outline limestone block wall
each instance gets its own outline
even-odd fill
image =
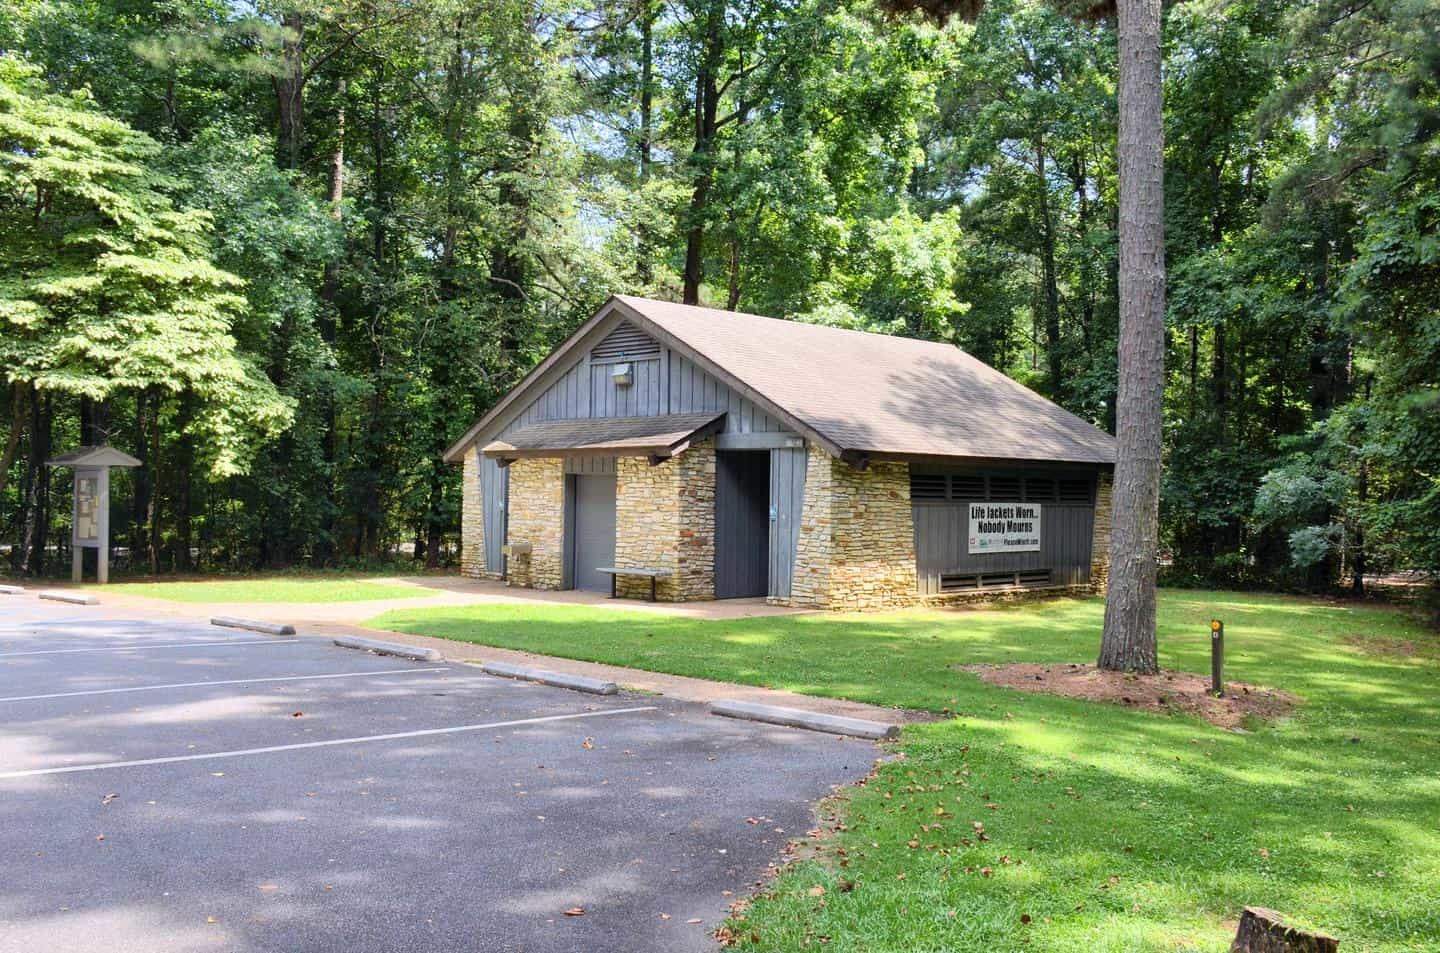
[[[532,546],[529,556],[512,557],[508,563],[508,581],[513,586],[551,590],[560,589],[563,583],[564,480],[563,459],[518,459],[510,465],[508,525],[509,540],[512,544],[525,542]]]
[[[677,562],[680,600],[715,599],[715,526],[716,454],[713,440],[705,440],[697,444],[679,457],[663,465],[676,464],[679,468],[679,518],[677,548],[678,554]]]
[[[832,456],[812,443],[808,449],[803,496],[792,575],[791,595],[788,600],[776,599],[769,600],[799,606],[824,608],[829,605],[830,571],[832,558],[831,511],[833,488]]]
[[[809,452],[803,505],[790,604],[846,610],[873,610],[914,604],[918,598],[908,463],[875,462],[862,471],[813,446]]]
[[[875,462],[863,471],[835,459],[832,464],[834,471],[834,495],[832,503],[833,561],[830,574],[830,608],[870,610],[914,604],[917,599],[917,581],[913,515],[909,487],[909,463],[900,462]]]
[[[701,441],[677,457],[653,466],[646,457],[619,457],[616,462],[616,566],[665,569],[669,574],[657,580],[657,598],[668,602],[714,598],[714,533],[715,455],[713,441]],[[649,579],[623,576],[617,580],[617,592],[624,597],[649,598]]]
[[[463,464],[461,526],[461,573],[469,577],[480,578],[486,575],[485,547],[482,492],[480,485],[478,450],[472,448],[466,451]]]
[[[1103,594],[1107,593],[1110,562],[1109,550],[1112,521],[1112,501],[1113,473],[1103,472],[1097,477],[1091,562],[1091,583],[1094,593]]]

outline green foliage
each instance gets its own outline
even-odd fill
[[[217,476],[244,472],[257,445],[281,432],[291,421],[292,407],[237,349],[230,327],[245,303],[238,293],[244,282],[210,261],[211,217],[199,209],[177,207],[171,196],[178,183],[155,169],[161,148],[151,139],[95,111],[82,95],[67,97],[47,92],[31,67],[10,56],[0,61],[0,231],[6,237],[0,249],[0,373],[11,383],[103,401],[125,390],[193,394],[198,404],[186,431],[200,442],[199,454]]]
[[[439,462],[442,450],[613,291],[681,297],[691,250],[705,303],[954,343],[1101,426],[1114,428],[1118,312],[1114,23],[1072,18],[1073,5],[1013,0],[974,5],[975,22],[944,27],[882,17],[868,1],[500,2],[466,6],[449,0],[238,7],[208,0],[26,2],[0,13],[0,45],[38,64],[47,86],[10,60],[7,84],[85,140],[36,228],[6,229],[5,260],[46,263],[7,292],[7,360],[50,362],[45,393],[0,388],[0,419],[20,421],[12,464],[0,480],[1,535],[40,554],[46,525],[63,523],[64,499],[49,500],[37,459],[100,428],[147,463],[120,486],[116,519],[140,564],[236,568],[388,559],[404,548],[435,566],[456,556],[459,472]],[[1168,324],[1162,540],[1172,583],[1329,590],[1378,571],[1440,568],[1440,298],[1436,8],[1424,0],[1243,0],[1166,5]],[[138,216],[96,231],[105,199],[68,188],[129,195]],[[110,287],[128,297],[122,313],[156,318],[139,330],[95,316]],[[33,175],[19,151],[4,174]],[[8,199],[7,225],[32,210]]]

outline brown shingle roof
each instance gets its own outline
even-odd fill
[[[1086,463],[1114,463],[1115,438],[952,345],[841,329],[619,295],[615,301],[697,353],[761,398],[846,451],[899,456],[1034,460]]]

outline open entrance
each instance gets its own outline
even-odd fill
[[[715,570],[716,598],[764,597],[768,593],[770,455],[768,451],[720,451],[716,453]]]
[[[610,576],[596,571],[601,567],[613,567],[615,559],[616,519],[616,477],[612,475],[571,475],[573,498],[573,529],[570,553],[572,559],[570,578],[575,589],[589,591],[610,592]]]

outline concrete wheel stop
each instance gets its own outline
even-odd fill
[[[46,590],[38,593],[39,598],[47,600],[79,605],[99,605],[99,599],[95,595],[83,592],[74,592],[62,590]]]
[[[443,654],[432,648],[421,648],[404,644],[351,636],[343,636],[332,639],[336,646],[371,652],[376,654],[399,657],[419,661],[443,661]]]
[[[890,740],[899,736],[899,726],[871,720],[812,712],[800,709],[788,708],[725,698],[711,705],[711,714],[732,718],[874,740]]]
[[[270,622],[225,616],[211,617],[210,623],[216,626],[248,630],[271,635],[293,635],[297,632],[292,624]]]
[[[481,669],[488,674],[504,677],[537,682],[546,685],[601,695],[613,695],[619,691],[616,683],[595,678],[521,666],[507,663],[492,662],[481,664]]]

